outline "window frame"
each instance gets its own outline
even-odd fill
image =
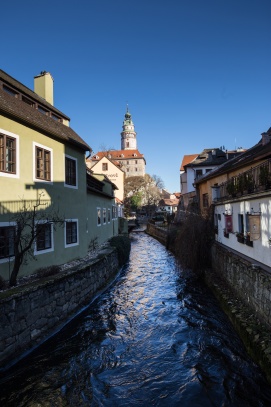
[[[53,150],[50,148],[41,144],[34,142],[33,143],[33,180],[36,182],[43,182],[51,184],[53,183]],[[37,157],[36,153],[37,149],[42,149],[40,150],[46,151],[50,153],[50,180],[47,180],[43,178],[39,178],[35,175],[37,175]]]
[[[111,211],[109,207],[107,210],[107,223],[110,224],[111,220]]]
[[[208,208],[209,206],[209,195],[208,193],[204,193],[203,195],[202,193],[202,204],[203,208]]]
[[[0,170],[0,176],[4,177],[15,178],[19,178],[20,174],[19,173],[20,164],[19,166],[20,159],[19,148],[19,136],[4,129],[0,128],[0,134],[4,136],[4,142],[6,145],[5,141],[7,137],[15,140],[15,162],[14,164],[15,168],[15,172],[11,172],[5,171]]]
[[[102,171],[108,171],[108,163],[102,163]]]
[[[14,228],[16,231],[16,226],[17,226],[16,222],[0,222],[0,229],[3,228]],[[6,257],[0,257],[0,264],[3,263],[9,262],[14,260],[14,253]]]
[[[50,247],[38,250],[37,246],[37,237],[36,235],[34,246],[34,256],[47,253],[55,251],[54,250],[54,240],[53,227],[53,223],[49,221],[46,220],[42,221],[44,220],[35,222],[35,228],[39,227],[37,226],[43,224],[47,226],[50,226],[50,239],[51,245]]]
[[[104,226],[107,222],[106,223],[107,218],[107,213],[106,208],[103,208],[103,216],[102,217]]]
[[[67,248],[77,246],[79,245],[79,226],[78,219],[65,219],[64,232],[64,236],[65,248]],[[67,223],[76,224],[76,240],[75,242],[67,243]]]
[[[77,158],[74,157],[66,154],[64,156],[64,163],[65,177],[64,186],[68,188],[77,189],[78,189],[78,165]],[[75,185],[67,183],[67,173],[66,168],[67,170],[66,163],[66,159],[69,160],[74,161],[75,163]]]
[[[99,207],[95,208],[97,209],[97,226],[100,227],[102,223],[101,222],[102,218],[101,217],[101,208]]]

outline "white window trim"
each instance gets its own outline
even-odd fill
[[[106,208],[103,208],[102,219],[103,217],[103,225],[107,224],[107,212]],[[105,213],[105,217],[104,215]],[[105,218],[105,222],[104,220]]]
[[[102,217],[101,208],[99,207],[96,208],[97,226],[100,227],[101,227],[102,223]],[[98,210],[100,210],[100,225],[98,222]]]
[[[64,154],[64,187],[70,188],[73,189],[78,189],[78,169],[77,158],[74,157],[66,154]],[[66,170],[65,159],[66,157],[75,161],[76,163],[76,184],[75,186],[71,185],[65,183],[66,177]]]
[[[79,244],[79,228],[78,219],[65,219],[64,234],[64,246],[65,248],[69,248],[74,246],[78,246]],[[66,222],[75,222],[77,225],[77,242],[75,243],[67,244],[66,239]]]
[[[41,144],[34,142],[33,143],[33,181],[38,182],[46,183],[49,184],[53,184],[53,150],[50,148]],[[51,159],[50,166],[51,176],[51,180],[49,181],[36,178],[36,147],[39,147],[46,150],[50,151]]]
[[[16,226],[17,225],[16,222],[0,222],[0,227]],[[0,264],[9,262],[14,261],[14,256],[10,257],[9,257],[2,259],[0,259]]]
[[[4,129],[0,128],[0,132],[8,136],[12,137],[16,139],[16,167],[15,174],[0,172],[0,176],[4,177],[13,178],[19,178],[20,176],[20,160],[19,141],[19,136],[15,134]]]
[[[43,250],[41,250],[37,251],[36,243],[36,239],[35,238],[34,247],[34,255],[38,255],[47,253],[55,251],[54,250],[54,241],[53,236],[54,238],[53,228],[53,224],[45,220],[41,220],[43,221],[37,221],[36,220],[35,225],[45,223],[49,223],[51,227],[51,244],[52,244],[51,248]]]

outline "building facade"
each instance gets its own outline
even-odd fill
[[[197,196],[200,207],[201,214],[206,216],[211,205],[213,209],[216,241],[226,247],[239,253],[244,256],[254,264],[258,262],[267,267],[271,268],[271,259],[270,255],[271,245],[271,217],[270,213],[271,201],[271,128],[267,132],[262,134],[260,142],[237,157],[230,160],[205,176],[196,181]]]
[[[23,262],[20,268],[20,276],[32,274],[41,267],[60,265],[85,256],[94,238],[100,243],[115,234],[113,223],[115,210],[114,189],[113,184],[108,180],[99,180],[96,190],[89,188],[87,182],[85,154],[92,149],[78,134],[69,127],[70,118],[53,106],[53,79],[49,72],[43,72],[34,78],[35,93],[0,69],[0,276],[6,280],[10,278],[15,260],[16,240],[20,231],[22,247],[26,246],[27,239],[32,232],[36,234],[33,243],[28,251],[36,261],[29,257],[27,263]],[[101,225],[98,221],[97,208],[101,208]]]

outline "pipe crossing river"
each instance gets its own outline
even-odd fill
[[[234,406],[238,407],[261,406],[271,406],[271,389],[259,367],[253,363],[224,313],[220,309],[216,300],[207,288],[179,266],[174,256],[157,241],[144,233],[132,234],[132,249],[129,262],[121,271],[115,282],[78,317],[52,338],[7,372],[0,380],[0,405],[18,407],[57,406],[102,406],[115,407],[152,406],[211,407]]]

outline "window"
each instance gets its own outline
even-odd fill
[[[52,151],[49,149],[44,148],[44,147],[39,145],[35,145],[35,179],[39,180],[50,181],[51,181],[51,159]]]
[[[238,214],[238,219],[239,233],[244,234],[244,215],[242,214]]]
[[[110,220],[111,216],[111,212],[109,208],[108,211],[108,223],[110,223],[110,222],[111,218]]]
[[[108,171],[108,163],[102,163],[102,170],[104,171]]]
[[[137,171],[137,166],[135,169],[136,173]]]
[[[112,205],[112,219],[116,219],[117,215],[116,217],[116,206],[114,205]]]
[[[37,254],[41,252],[45,252],[52,251],[53,247],[52,225],[53,224],[45,222],[47,223],[37,223],[36,228],[36,249],[35,254]]]
[[[202,170],[196,170],[195,172],[196,178],[197,178],[202,175]]]
[[[71,220],[67,220],[65,223],[65,246],[71,246],[78,245],[78,220],[72,219]]]
[[[135,162],[136,165],[138,163],[136,159]]]
[[[35,105],[35,103],[31,100],[24,96],[22,96],[22,101],[32,107],[36,106]]]
[[[101,209],[99,208],[97,208],[97,225],[100,226],[101,224]]]
[[[65,185],[67,186],[76,187],[77,185],[77,160],[69,156],[65,156]]]
[[[106,224],[106,208],[103,208],[103,223]]]
[[[49,113],[48,110],[44,109],[43,107],[39,105],[38,107],[38,111],[45,115],[47,115]]]
[[[8,135],[0,133],[0,171],[2,172],[14,174],[16,173],[16,138],[8,136]]]
[[[127,164],[129,164],[129,161],[127,161]]]
[[[52,117],[55,121],[59,122],[62,122],[62,119],[58,116],[53,113],[51,113],[51,119]]]
[[[205,208],[209,206],[208,197],[208,193],[204,193],[206,194],[203,194],[202,199],[203,197],[203,207]]]
[[[14,249],[15,229],[15,224],[12,224],[4,222],[0,224],[0,262],[13,256],[14,256]]]
[[[214,228],[215,234],[218,234],[218,214],[214,214]]]
[[[11,88],[3,84],[3,90],[7,93],[15,97],[18,97],[18,92]]]

